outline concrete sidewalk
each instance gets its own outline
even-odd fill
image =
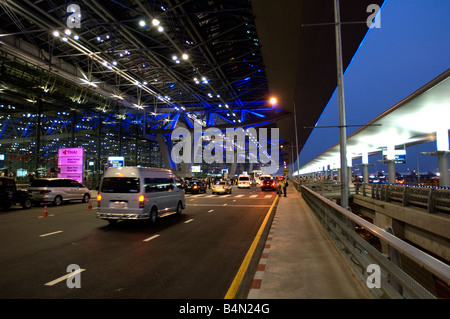
[[[255,275],[247,299],[372,299],[371,295],[364,284],[330,240],[304,200],[292,185],[288,187],[287,197],[280,197],[271,228]]]

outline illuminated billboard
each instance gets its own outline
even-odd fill
[[[395,150],[394,157],[395,155],[394,162],[396,164],[406,164],[406,150],[402,149],[398,149],[400,150]],[[384,150],[383,151],[382,156],[383,164],[387,164],[388,162],[388,152]]]
[[[191,168],[192,173],[197,173],[201,172],[201,166],[199,165],[193,165]]]
[[[83,166],[84,162],[83,158],[84,154],[84,148],[62,148],[58,150],[58,168],[60,169],[60,173],[58,175],[59,178],[67,178],[74,179],[81,183],[83,182]]]
[[[111,156],[109,157],[108,158],[108,167],[123,167],[124,165],[124,157],[122,156]]]

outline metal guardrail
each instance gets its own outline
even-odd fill
[[[355,193],[358,194],[387,202],[399,202],[406,206],[414,206],[427,209],[431,213],[441,212],[446,213],[450,213],[450,189],[446,188],[428,187],[415,186],[391,184],[377,184],[357,183],[355,186]]]
[[[441,280],[450,287],[450,267],[444,263],[403,241],[386,231],[372,224],[308,188],[300,185],[302,196],[311,208],[333,241],[350,263],[363,281],[368,282],[368,266],[377,265],[381,269],[380,288],[370,288],[371,293],[377,298],[395,298],[432,299],[437,298],[434,293],[429,291],[406,273],[396,261],[400,256],[404,255]],[[362,227],[389,247],[390,256],[386,256],[359,235],[355,230],[355,225]]]

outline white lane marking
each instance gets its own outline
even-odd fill
[[[44,285],[47,286],[52,286],[60,282],[65,280],[71,276],[73,276],[86,270],[87,269],[78,269],[78,270],[71,272],[54,280],[49,282]]]
[[[265,198],[272,198],[272,195],[265,195],[264,199]]]
[[[50,236],[56,234],[64,232],[61,230],[59,231],[57,231],[53,232],[40,235],[39,236],[39,237],[43,237]]]
[[[239,198],[245,196],[242,194],[239,195],[234,196],[237,198]]]
[[[210,213],[214,211],[213,209],[212,209],[207,212]]]
[[[157,235],[155,235],[143,240],[145,242],[147,242],[156,238],[160,236],[158,233]]]
[[[183,223],[188,223],[193,221],[195,219],[190,219],[186,221]]]
[[[254,198],[258,197],[258,195],[250,195],[250,198]]]
[[[189,206],[196,207],[221,207],[225,206],[232,207],[251,207],[249,208],[256,207],[269,207],[272,205],[259,205],[255,204],[251,205],[231,204],[230,205],[226,204],[193,204]]]

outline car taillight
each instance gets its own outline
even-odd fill
[[[139,198],[139,208],[144,208],[145,197],[144,195],[140,195]]]
[[[102,198],[101,194],[98,194],[97,197],[98,207],[100,207],[101,200]]]
[[[195,186],[192,188],[196,189],[199,187]]]

